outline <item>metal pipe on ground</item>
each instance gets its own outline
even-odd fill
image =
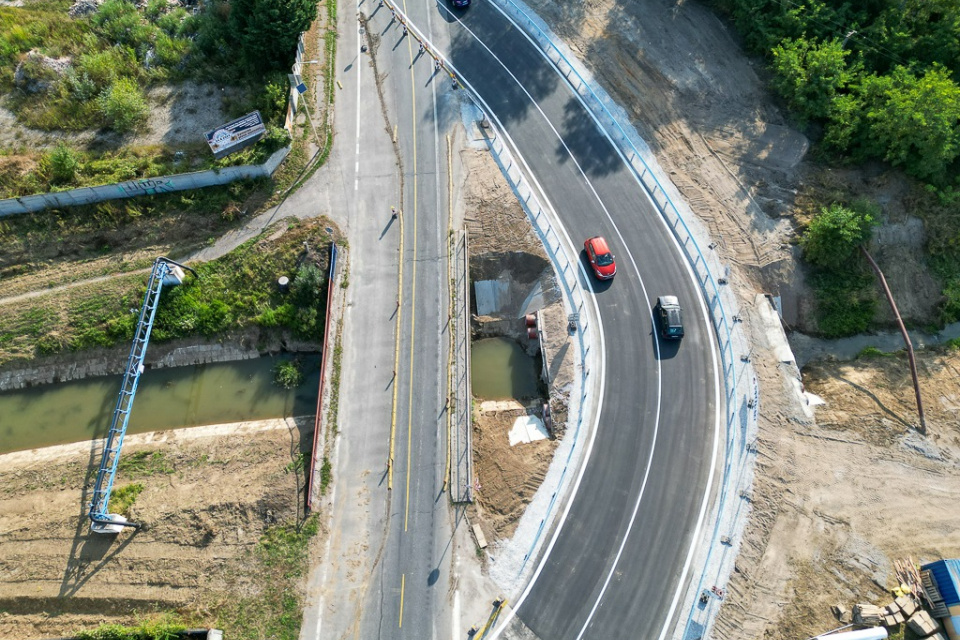
[[[879,279],[888,301],[894,313],[895,319],[901,332],[907,351],[913,381],[920,424],[920,432],[926,435],[926,428],[924,412],[921,397],[914,352],[911,341],[885,278],[879,267],[865,247],[861,245],[860,249]]]

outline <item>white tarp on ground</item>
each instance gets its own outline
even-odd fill
[[[521,443],[527,443],[548,438],[549,436],[540,418],[532,415],[518,417],[509,433],[509,442],[511,447]]]
[[[498,280],[485,280],[483,281],[478,281],[474,284],[478,315],[485,316],[497,314],[510,299],[509,282]]]

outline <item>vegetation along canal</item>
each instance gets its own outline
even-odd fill
[[[148,370],[141,378],[129,424],[128,433],[138,433],[204,425],[312,414],[316,407],[320,356],[316,354],[299,354],[304,375],[302,383],[288,390],[275,383],[274,368],[279,362],[293,358],[286,355],[223,363]],[[41,386],[15,391],[0,393],[0,453],[86,440],[106,436],[121,384],[121,375],[115,375]]]
[[[538,374],[535,360],[528,356],[515,340],[502,337],[479,339],[472,344],[471,357],[472,395],[485,400],[524,399],[538,397]]]

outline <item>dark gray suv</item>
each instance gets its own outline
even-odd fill
[[[684,336],[683,318],[682,309],[679,304],[677,297],[673,296],[659,296],[655,308],[655,314],[656,320],[659,326],[660,335],[664,338],[678,340]]]

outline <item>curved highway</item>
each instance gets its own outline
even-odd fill
[[[574,499],[517,610],[518,618],[540,638],[554,640],[570,638],[665,637],[673,620],[695,532],[707,498],[705,494],[720,422],[719,363],[712,331],[701,294],[670,232],[637,181],[563,79],[533,45],[495,7],[478,1],[455,24],[450,60],[502,124],[575,243],[593,235],[605,235],[617,256],[619,273],[609,285],[592,283],[604,324],[606,378],[596,435]],[[651,309],[657,295],[677,294],[685,311],[686,337],[678,343],[657,340],[653,331]]]
[[[515,606],[517,619],[543,640],[622,637],[665,638],[674,617],[696,530],[705,506],[721,411],[715,342],[701,295],[670,232],[627,167],[553,66],[488,0],[476,0],[468,10],[452,12],[449,5],[399,0],[403,12],[440,48],[504,128],[575,245],[594,235],[605,235],[617,257],[619,274],[603,286],[584,276],[581,284],[594,292],[605,332],[605,384],[594,438],[575,488],[537,563],[532,581]],[[332,621],[350,637],[449,638],[450,518],[441,491],[444,445],[443,383],[435,374],[445,369],[445,331],[437,310],[444,308],[445,169],[443,131],[459,119],[445,74],[438,74],[377,0],[359,0],[356,10],[367,17],[382,80],[381,101],[398,118],[389,124],[401,167],[402,193],[382,193],[385,203],[396,197],[402,208],[402,227],[385,227],[379,238],[402,236],[397,360],[387,389],[394,394],[392,490],[381,512],[386,527],[370,582],[362,591],[353,621]],[[653,331],[651,309],[657,295],[678,295],[686,315],[686,337],[679,343],[660,342]],[[363,171],[357,143],[357,171]]]

